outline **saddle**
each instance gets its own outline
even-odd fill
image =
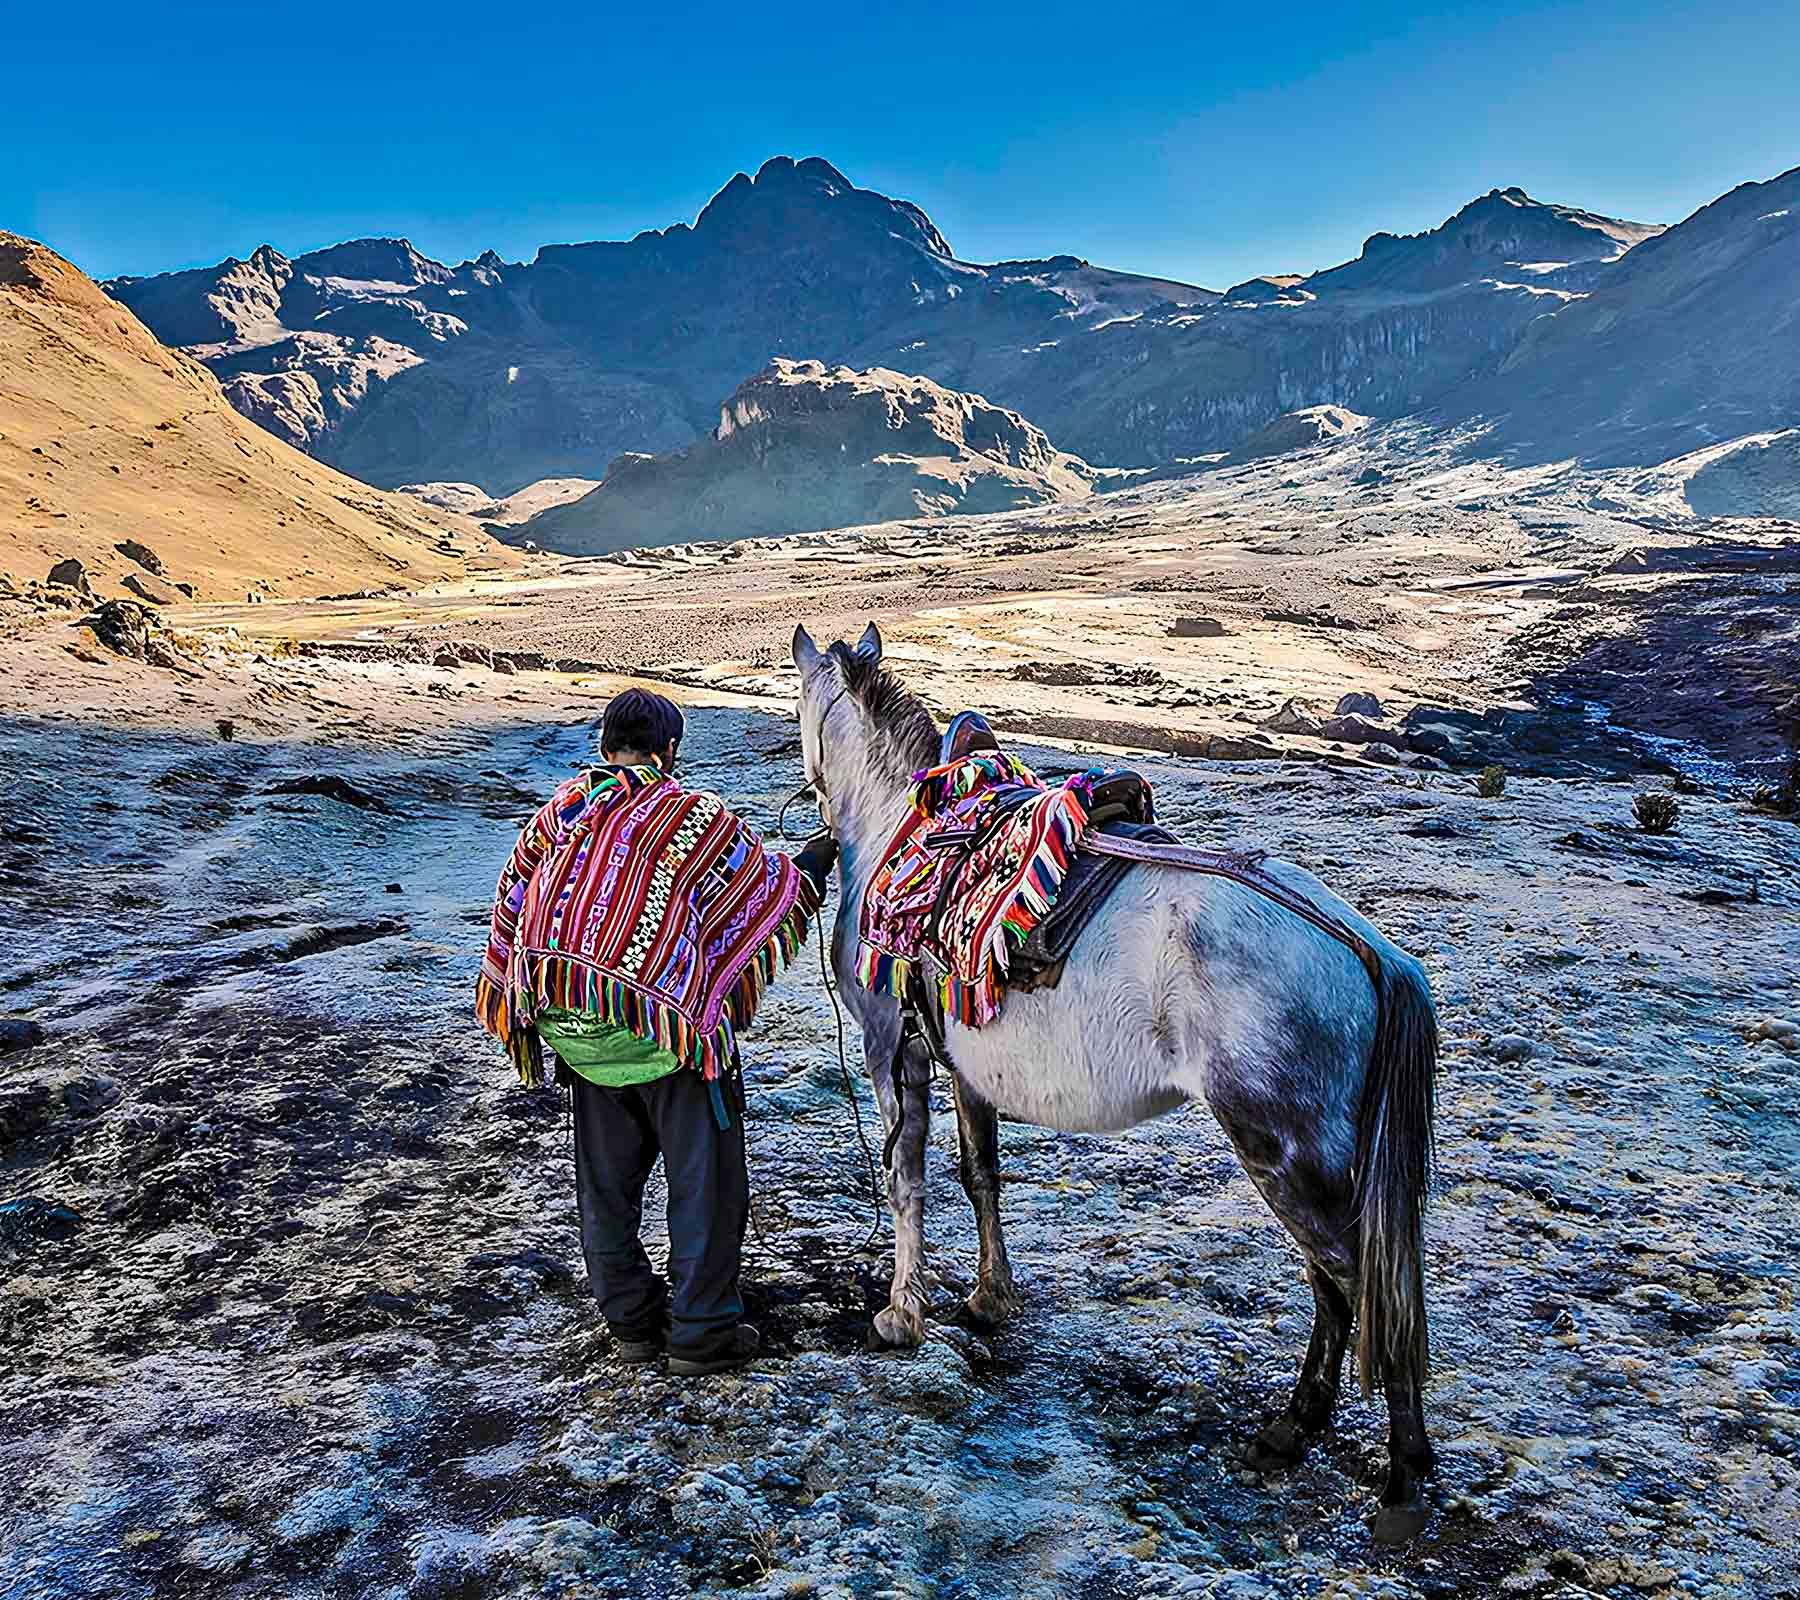
[[[1384,984],[1380,954],[1353,928],[1263,868],[1264,853],[1187,847],[1154,822],[1150,787],[1139,774],[1124,772],[1111,775],[1094,788],[1084,829],[1065,870],[1055,903],[1008,955],[1006,988],[1055,988],[1079,936],[1138,864],[1150,864],[1226,878],[1272,901],[1349,948],[1365,966],[1379,998]],[[923,1060],[949,1066],[943,1007],[936,988],[914,968],[901,998],[901,1028],[894,1060],[895,1083],[908,1082],[909,1043],[923,1047]],[[979,713],[965,710],[953,718],[940,743],[939,766],[1000,748],[991,728]],[[904,1094],[883,1151],[883,1165],[890,1165],[906,1112]]]
[[[1078,848],[1051,910],[1009,956],[1007,987],[1024,989],[1053,988],[1060,980],[1066,958],[1088,923],[1098,914],[1138,861],[1097,852],[1084,844]],[[1141,844],[1177,844],[1175,837],[1154,823],[1151,788],[1139,774],[1123,771],[1106,779],[1094,790],[1085,840],[1097,834],[1115,836]],[[982,751],[999,751],[999,743],[986,719],[971,709],[953,716],[940,742],[939,765],[945,765]]]

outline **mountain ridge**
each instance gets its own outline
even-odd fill
[[[21,581],[43,578],[53,562],[78,559],[102,593],[129,578],[175,600],[183,583],[199,599],[242,598],[245,593],[311,596],[367,585],[416,584],[464,576],[472,560],[498,566],[514,559],[468,522],[351,479],[272,437],[230,406],[214,374],[201,361],[161,344],[136,316],[45,245],[0,231],[0,566]],[[153,551],[157,565],[149,568],[130,549]]]
[[[1369,234],[1357,259],[1304,276],[1275,273],[1218,291],[1099,267],[1073,254],[987,264],[960,260],[920,207],[857,186],[823,157],[777,157],[725,184],[693,219],[622,240],[543,244],[529,262],[505,263],[492,250],[452,267],[429,260],[403,239],[364,238],[286,259],[270,246],[210,269],[112,281],[108,289],[214,368],[234,405],[283,438],[372,483],[467,481],[500,498],[542,478],[593,477],[624,453],[670,454],[705,438],[719,397],[777,358],[913,373],[1027,415],[1063,448],[1107,465],[1155,465],[1235,447],[1278,416],[1325,404],[1381,419],[1447,407],[1492,416],[1518,381],[1511,377],[1547,337],[1536,325],[1578,303],[1630,287],[1632,257],[1676,231],[1534,198],[1517,186],[1489,189],[1431,230]],[[1744,412],[1759,426],[1788,425],[1775,400],[1763,392]]]

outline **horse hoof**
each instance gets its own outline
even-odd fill
[[[1381,1506],[1369,1522],[1371,1536],[1376,1543],[1388,1546],[1398,1546],[1409,1542],[1424,1528],[1429,1518],[1429,1508],[1421,1494],[1399,1504]]]
[[[1016,1291],[992,1289],[984,1285],[977,1288],[964,1303],[957,1320],[979,1332],[997,1328],[1013,1318],[1022,1308],[1022,1300]]]
[[[1290,1418],[1284,1416],[1277,1418],[1264,1427],[1252,1442],[1247,1453],[1248,1464],[1259,1473],[1273,1473],[1287,1470],[1299,1462],[1305,1454],[1309,1441],[1307,1434]]]
[[[909,1350],[918,1348],[924,1342],[926,1330],[923,1316],[917,1312],[901,1311],[889,1307],[877,1314],[873,1321],[869,1342],[870,1350]]]

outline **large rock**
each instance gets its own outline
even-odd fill
[[[153,623],[141,606],[134,602],[114,599],[103,602],[86,620],[99,642],[116,654],[141,661],[146,659],[146,650]]]
[[[1310,702],[1298,697],[1289,697],[1275,714],[1263,721],[1260,726],[1269,731],[1288,735],[1313,736],[1318,734],[1321,726],[1316,709]]]
[[[47,583],[71,589],[84,596],[91,598],[94,592],[84,565],[79,559],[67,558],[54,564],[47,575]]]
[[[863,372],[780,358],[726,400],[711,438],[669,457],[632,454],[615,461],[599,487],[577,501],[547,510],[524,525],[544,547],[582,555],[707,538],[770,535],[951,513],[999,511],[1089,496],[1094,475],[1084,462],[1057,449],[1043,431],[1015,413],[924,379],[878,368]]]
[[[160,557],[148,546],[134,539],[127,539],[114,546],[118,551],[153,575],[160,578],[167,576],[166,570]]]
[[[122,581],[122,586],[143,600],[159,606],[178,603],[184,596],[175,586],[147,574],[130,573]]]
[[[1362,745],[1380,744],[1400,749],[1406,748],[1406,736],[1400,730],[1372,723],[1358,715],[1339,715],[1327,720],[1320,725],[1318,732],[1323,738]]]

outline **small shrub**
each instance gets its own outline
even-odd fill
[[[1507,775],[1504,767],[1496,764],[1484,768],[1477,779],[1476,791],[1479,796],[1490,799],[1499,797],[1506,791]]]
[[[1633,812],[1639,826],[1645,833],[1664,834],[1674,831],[1679,819],[1680,810],[1679,803],[1674,795],[1665,791],[1648,791],[1635,796]]]
[[[1800,752],[1789,757],[1785,772],[1775,784],[1759,785],[1752,795],[1751,803],[1759,809],[1800,821]]]

